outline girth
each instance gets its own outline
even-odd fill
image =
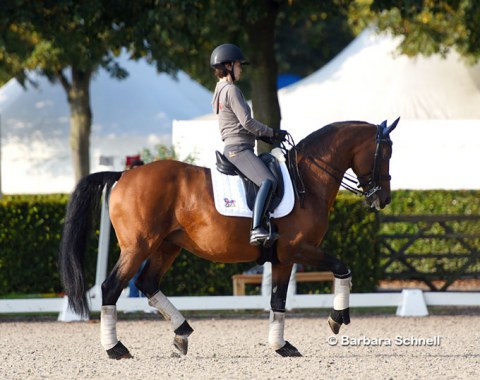
[[[216,166],[218,171],[227,175],[239,175],[242,180],[246,195],[246,199],[248,207],[253,210],[256,197],[259,187],[255,184],[239,171],[237,167],[230,162],[223,154],[216,150]],[[273,175],[277,181],[277,187],[270,203],[269,211],[272,212],[280,203],[284,194],[284,183],[281,169],[277,159],[269,153],[261,153],[258,157],[263,161],[267,168]]]

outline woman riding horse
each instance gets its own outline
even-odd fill
[[[270,246],[278,238],[278,234],[267,230],[263,224],[264,218],[269,217],[268,208],[273,194],[277,186],[277,181],[273,174],[269,171],[261,159],[254,154],[255,139],[260,138],[282,142],[286,139],[287,131],[274,130],[251,117],[251,109],[245,100],[241,91],[234,83],[240,80],[243,65],[247,64],[243,54],[239,48],[232,44],[222,44],[214,49],[211,55],[210,63],[218,80],[214,93],[212,103],[214,111],[218,116],[219,125],[222,139],[225,145],[224,154],[229,161],[246,177],[256,184],[259,188],[258,194],[255,201],[253,211],[252,229],[250,233],[250,244],[257,245],[268,243]]]
[[[215,209],[210,169],[175,161],[166,160],[154,162],[126,172],[104,172],[88,175],[79,182],[70,199],[67,209],[59,256],[60,272],[71,309],[78,314],[88,315],[87,284],[84,267],[86,249],[93,209],[100,201],[104,187],[112,188],[109,203],[110,216],[121,250],[118,261],[102,286],[101,329],[101,342],[109,357],[117,359],[131,357],[129,350],[117,339],[116,322],[116,304],[121,293],[143,262],[147,260],[136,282],[137,287],[148,297],[149,304],[158,309],[171,323],[174,334],[174,345],[183,354],[187,353],[189,335],[194,331],[183,316],[160,290],[160,281],[171,266],[182,248],[202,258],[213,261],[227,263],[256,261],[260,256],[260,247],[248,244],[250,221],[246,218],[222,216]],[[272,264],[272,284],[270,321],[268,343],[281,356],[300,356],[299,351],[284,339],[285,305],[290,274],[294,263],[309,265],[333,272],[335,276],[335,290],[333,310],[328,320],[332,332],[338,333],[341,325],[349,323],[349,301],[351,273],[341,260],[327,254],[319,248],[328,226],[328,217],[346,170],[350,167],[356,175],[368,205],[380,209],[390,202],[390,186],[389,163],[392,152],[390,133],[398,122],[398,118],[390,127],[354,121],[331,124],[309,135],[295,147],[295,161],[305,186],[304,203],[296,202],[291,213],[274,221],[280,233],[276,246],[276,262]]]

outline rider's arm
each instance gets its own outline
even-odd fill
[[[255,119],[251,115],[251,110],[249,106],[245,100],[241,91],[238,87],[234,86],[230,86],[228,89],[228,94],[227,94],[230,107],[233,112],[236,116],[241,125],[248,131],[255,136],[258,137],[264,136],[271,137],[273,136],[273,129],[267,126]]]

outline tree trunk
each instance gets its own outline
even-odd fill
[[[253,24],[249,24],[248,31],[249,41],[253,49],[256,53],[249,58],[252,63],[251,84],[251,92],[253,113],[255,118],[272,128],[279,129],[281,117],[280,108],[277,95],[277,82],[278,68],[274,50],[275,40],[275,29],[279,6],[278,2],[271,0],[265,1],[265,16]],[[259,152],[270,150],[266,143],[259,143]]]
[[[71,85],[68,91],[68,102],[70,106],[70,115],[71,127],[70,142],[72,153],[75,176],[76,182],[90,173],[90,138],[92,118],[92,114],[90,104],[90,81],[92,73],[89,71],[83,71],[72,67],[72,80]]]

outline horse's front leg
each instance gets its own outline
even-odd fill
[[[326,254],[319,249],[312,247],[307,247],[300,251],[295,258],[296,262],[317,267],[321,270],[331,271],[335,276],[334,287],[335,291],[334,296],[333,310],[328,319],[328,323],[333,333],[338,334],[342,324],[346,325],[350,323],[349,304],[350,291],[352,284],[352,275],[350,271],[341,260]]]
[[[272,279],[271,302],[271,307],[269,325],[269,332],[268,341],[270,346],[280,355],[285,357],[302,356],[296,348],[287,341],[284,340],[285,310],[288,287],[292,268],[292,264],[285,265],[277,264],[272,266]]]
[[[351,290],[352,280],[351,272],[349,269],[348,272],[341,275],[334,272],[335,279],[334,284],[335,291],[334,294],[334,301],[333,310],[330,314],[328,319],[328,323],[331,329],[334,334],[338,334],[340,330],[342,324],[348,325],[350,323],[349,304],[350,288]]]

